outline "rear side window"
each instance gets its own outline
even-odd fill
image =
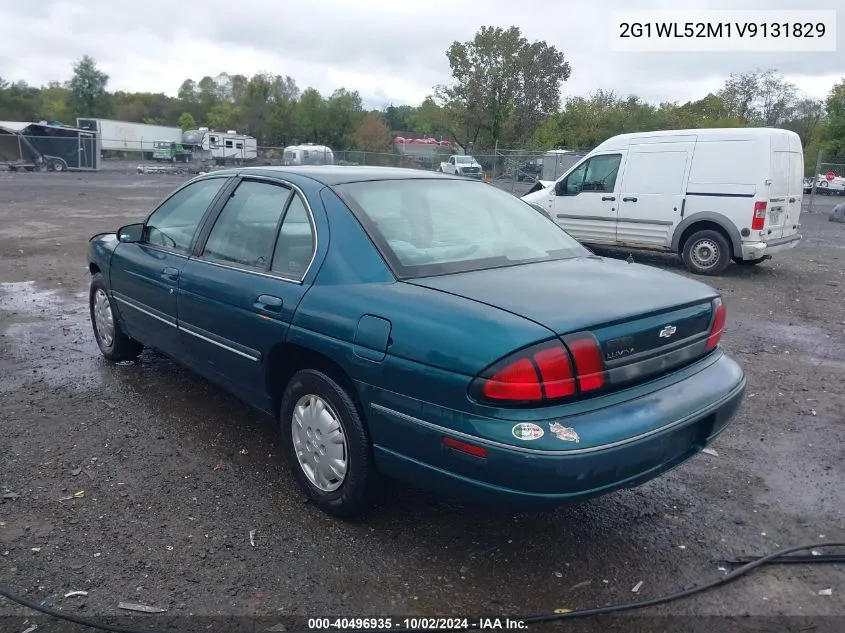
[[[299,280],[304,276],[311,261],[315,244],[313,229],[307,209],[300,195],[296,194],[292,199],[284,217],[278,237],[276,241],[271,270],[282,275]]]
[[[653,194],[679,194],[683,192],[684,184],[684,175],[686,170],[688,158],[687,152],[679,151],[668,151],[664,152],[630,152],[623,184],[624,193]]]

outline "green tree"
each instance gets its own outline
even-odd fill
[[[827,121],[826,127],[821,145],[826,161],[845,162],[845,78],[843,78],[833,86],[825,102]]]
[[[297,135],[300,141],[317,143],[326,142],[327,118],[327,104],[321,94],[316,89],[308,87],[302,94],[297,105],[295,116]]]
[[[363,115],[363,107],[361,97],[357,91],[351,91],[341,88],[332,93],[326,104],[326,121],[327,125],[326,134],[328,144],[333,147],[344,148],[348,147],[353,133]]]
[[[447,114],[461,131],[462,138],[454,138],[459,144],[464,145],[477,137],[480,131],[485,130],[492,144],[500,141],[509,124],[516,134],[532,133],[546,116],[559,108],[561,83],[570,77],[571,69],[562,52],[542,41],[529,42],[515,25],[507,29],[483,26],[469,42],[453,42],[446,53],[455,83],[440,90],[441,104],[446,107]]]
[[[179,118],[178,124],[180,128],[184,131],[193,130],[197,129],[197,125],[195,120],[193,116],[190,112],[183,112]]]
[[[73,76],[70,81],[70,88],[72,96],[72,105],[75,111],[79,116],[96,117],[105,117],[111,115],[111,105],[109,95],[106,90],[109,76],[97,68],[96,63],[92,57],[85,55],[73,66]]]

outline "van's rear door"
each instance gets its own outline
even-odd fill
[[[782,233],[782,237],[788,237],[797,234],[799,225],[802,207],[803,191],[804,158],[800,146],[800,141],[798,141],[799,145],[799,152],[794,150],[790,151],[790,178],[787,196],[787,202],[786,215]]]
[[[803,155],[797,135],[777,135],[772,137],[771,168],[771,184],[769,188],[768,208],[765,226],[762,236],[764,241],[771,241],[797,234],[803,194]]]
[[[764,241],[778,240],[782,237],[789,206],[788,200],[790,175],[790,152],[776,149],[771,154],[771,183],[769,187],[769,198],[767,202],[767,214],[764,229],[761,236]]]

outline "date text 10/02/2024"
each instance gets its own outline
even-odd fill
[[[490,617],[480,618],[437,618],[415,617],[406,618],[373,617],[369,618],[308,618],[308,629],[314,631],[357,630],[389,630],[393,629],[436,630],[452,631],[457,630],[519,630],[527,628],[527,623],[523,620],[507,618]]]

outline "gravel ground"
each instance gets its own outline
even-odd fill
[[[353,524],[330,519],[304,501],[280,455],[275,424],[163,357],[145,351],[138,363],[110,366],[99,356],[88,321],[85,252],[88,236],[142,217],[184,177],[135,175],[114,170],[97,174],[0,174],[0,536],[0,584],[12,592],[68,613],[117,621],[120,600],[163,608],[182,631],[199,616],[325,616],[523,614],[647,599],[721,576],[724,559],[762,554],[794,544],[845,540],[844,376],[845,362],[845,226],[826,221],[835,198],[816,201],[817,213],[802,216],[804,242],[796,249],[750,270],[733,266],[711,282],[725,294],[729,317],[723,346],[745,367],[749,381],[747,398],[733,425],[715,442],[716,455],[702,455],[665,476],[640,487],[546,513],[517,515],[450,502],[398,485],[388,491],[375,511]],[[659,616],[678,616],[684,630],[798,630],[808,621],[816,630],[845,630],[845,566],[794,565],[768,568],[727,587],[626,618],[582,623],[583,630],[656,630]],[[0,598],[0,616],[14,616],[0,630],[23,631],[31,621],[46,631],[50,622]],[[634,255],[637,260],[686,274],[674,257]],[[136,626],[151,626],[153,615],[133,616]],[[64,597],[70,591],[86,591],[88,596]]]

